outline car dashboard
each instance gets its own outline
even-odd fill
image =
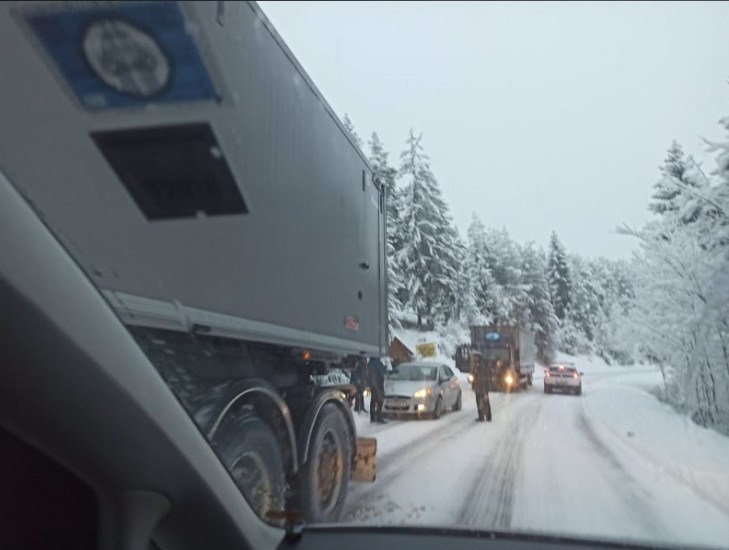
[[[340,526],[329,525],[308,527],[298,534],[289,534],[278,548],[282,549],[295,548],[299,550],[330,548],[346,548],[350,550],[370,550],[374,548],[417,548],[421,550],[439,550],[445,548],[452,550],[481,550],[485,548],[503,550],[554,550],[562,548],[585,549],[669,549],[673,547],[649,545],[633,541],[584,539],[545,534],[446,528],[387,526]]]

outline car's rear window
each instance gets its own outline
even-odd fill
[[[573,374],[577,372],[575,368],[569,367],[550,367],[550,369],[549,369],[551,373],[558,373]]]

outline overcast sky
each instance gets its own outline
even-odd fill
[[[704,157],[701,138],[724,139],[717,119],[729,114],[729,3],[466,3],[260,2],[261,6],[338,115],[348,114],[365,140],[376,129],[396,165],[410,126],[424,134],[423,144],[463,237],[474,211],[489,225],[507,228],[515,239],[545,245],[552,228],[557,231],[568,249],[591,256],[628,257],[635,243],[613,231],[618,224],[640,225],[646,218],[646,207],[668,146],[674,138],[699,157]]]

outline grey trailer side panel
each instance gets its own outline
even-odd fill
[[[6,17],[0,30],[0,48],[17,53],[4,61],[4,107],[0,113],[0,126],[14,129],[14,140],[0,145],[0,167],[34,206],[98,287],[119,299],[113,302],[128,322],[151,323],[155,316],[168,316],[160,326],[170,326],[170,317],[178,316],[183,326],[198,323],[202,315],[216,331],[215,320],[224,318],[231,335],[291,345],[309,342],[334,351],[380,353],[386,350],[385,223],[379,188],[373,183],[367,161],[254,4],[226,2],[224,19],[219,17],[217,2],[182,5],[203,59],[221,95],[220,101],[161,105],[89,113],[72,98],[52,64],[22,26],[23,5],[14,21]],[[208,124],[246,206],[248,213],[153,220],[146,217],[90,136],[127,129],[170,128],[192,124]],[[43,90],[43,102],[28,90]]]
[[[519,329],[518,333],[520,354],[520,367],[528,368],[528,369],[533,370],[535,362],[535,357],[536,351],[534,341],[534,334],[530,331],[523,329]]]
[[[381,347],[384,351],[389,349],[389,313],[388,309],[389,297],[389,282],[387,266],[388,259],[387,242],[387,203],[390,199],[388,195],[391,191],[384,186],[380,195],[381,199],[380,210],[381,214],[380,218],[378,244],[380,248],[378,256],[379,266],[379,278],[381,282],[378,286],[383,295],[379,301],[380,305],[380,337]]]

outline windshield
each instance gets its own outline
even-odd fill
[[[227,473],[229,494],[241,493],[262,522],[297,530],[299,523],[444,527],[673,545],[729,548],[729,49],[729,2],[584,3],[432,2],[39,2],[0,3],[0,187],[20,197],[96,299],[100,295],[148,360],[141,366],[166,383]],[[34,255],[22,226],[0,232],[3,249]],[[0,257],[0,282],[16,263]],[[74,310],[54,324],[80,324]],[[104,342],[89,320],[89,342]],[[56,280],[54,271],[21,275]],[[54,302],[50,293],[30,300]],[[12,306],[2,314],[16,323]]]
[[[413,381],[435,381],[437,377],[437,367],[413,365],[400,365],[389,376],[390,380]]]
[[[494,361],[499,360],[508,361],[510,357],[509,350],[508,348],[489,348],[487,349],[483,349],[481,352],[484,358],[489,361]]]
[[[557,373],[572,374],[576,372],[576,369],[568,367],[550,367],[549,371],[552,373]]]

